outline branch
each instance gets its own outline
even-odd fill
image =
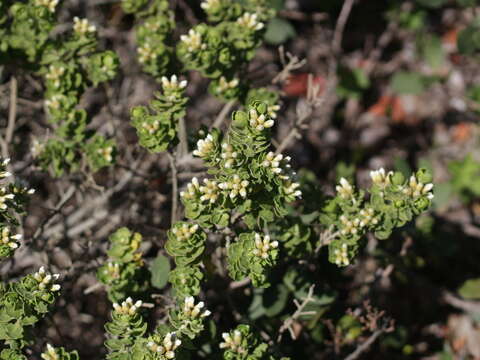
[[[386,330],[383,328],[376,330],[371,336],[354,351],[344,359],[347,360],[353,360],[357,359],[360,355],[369,349],[369,348],[378,338],[381,334],[382,335],[385,331]]]
[[[237,101],[233,100],[226,103],[216,118],[214,122],[210,127],[210,131],[213,128],[220,128],[220,127],[225,120],[228,114],[231,110]]]
[[[176,221],[177,219],[178,197],[178,185],[177,170],[175,158],[171,153],[167,152],[167,155],[169,159],[170,163],[171,170],[172,188],[172,201],[171,218],[171,222],[172,226]]]

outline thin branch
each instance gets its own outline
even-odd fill
[[[178,197],[178,185],[177,170],[175,157],[171,153],[167,152],[167,155],[169,159],[170,163],[171,170],[172,190],[172,198],[171,221],[172,226],[177,220]]]
[[[223,123],[227,117],[228,114],[234,106],[236,102],[237,101],[233,100],[226,103],[216,118],[214,122],[210,127],[210,131],[213,128],[220,128],[220,127]]]
[[[371,336],[349,355],[344,359],[347,360],[354,360],[358,358],[361,354],[368,350],[373,343],[385,332],[385,331],[384,327],[380,329],[376,330]]]
[[[338,19],[336,25],[333,38],[332,45],[332,50],[335,56],[338,56],[341,52],[343,35],[347,21],[353,7],[355,0],[345,0],[343,5]]]
[[[5,158],[9,158],[9,146],[13,138],[14,128],[15,130],[15,124],[17,112],[17,106],[18,86],[16,78],[12,75],[10,82],[10,88],[9,111],[8,122],[5,135],[5,139],[1,142],[2,150],[2,156]],[[9,171],[12,172],[10,165],[8,165]]]
[[[186,126],[185,122],[185,118],[181,117],[179,121],[179,132],[178,130],[179,143],[177,148],[177,152],[176,156],[177,160],[184,157],[188,152],[188,144]]]

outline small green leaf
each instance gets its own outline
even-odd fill
[[[459,288],[458,293],[465,299],[471,300],[476,299],[480,299],[480,278],[475,278],[477,279],[470,279],[464,282],[463,285]]]
[[[296,31],[289,21],[279,18],[274,18],[268,23],[266,32],[264,36],[266,42],[272,45],[278,45],[284,43],[296,35]]]
[[[395,74],[391,80],[390,84],[393,91],[398,94],[419,94],[425,91],[425,85],[423,77],[418,73],[401,71]]]
[[[151,282],[154,287],[161,289],[165,287],[168,281],[168,277],[170,272],[170,264],[169,260],[166,256],[159,254],[151,264],[149,269],[151,273]]]

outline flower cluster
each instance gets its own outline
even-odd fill
[[[210,153],[214,150],[215,147],[214,140],[211,134],[209,134],[203,139],[201,139],[197,141],[197,149],[193,151],[193,155],[203,158],[204,158],[208,157]]]
[[[238,156],[238,152],[234,150],[233,146],[231,144],[224,142],[223,144],[222,142],[222,147],[221,158],[223,159],[225,168],[230,168],[234,166],[235,162],[235,160]]]
[[[60,0],[35,0],[35,4],[38,6],[42,6],[47,8],[51,13],[54,13],[57,5],[58,5],[59,1]]]
[[[206,317],[210,315],[212,313],[208,310],[202,310],[204,307],[204,302],[200,302],[196,304],[195,304],[193,295],[185,298],[183,310],[183,314],[187,317],[193,318],[197,318],[198,316],[202,317]]]
[[[189,224],[185,223],[183,223],[180,227],[176,227],[172,228],[172,232],[180,241],[189,239],[192,235],[196,233],[198,229],[199,228],[197,224],[196,224],[189,226]]]
[[[240,331],[239,330],[235,330],[231,333],[226,332],[222,333],[222,337],[224,341],[219,344],[220,349],[228,349],[234,352],[239,353],[244,353],[245,351],[246,350],[241,347],[242,343],[242,335]]]
[[[340,196],[344,199],[351,199],[354,191],[353,187],[346,179],[342,177],[340,180],[340,184],[336,186],[336,190]]]
[[[59,284],[55,284],[54,281],[58,280],[58,279],[60,275],[58,274],[49,274],[46,272],[44,267],[42,266],[37,272],[33,274],[33,278],[38,282],[38,288],[41,290],[49,291],[54,292],[59,291],[61,287]]]
[[[96,29],[96,27],[90,23],[89,23],[88,19],[81,19],[77,17],[73,17],[74,22],[73,29],[75,33],[77,33],[80,37],[86,36],[89,34],[95,33]]]
[[[115,312],[119,314],[130,315],[130,316],[136,314],[138,310],[142,305],[142,301],[138,300],[134,303],[131,297],[129,297],[119,305],[118,303],[113,303],[113,307]]]
[[[0,233],[0,244],[4,246],[7,246],[13,250],[18,248],[19,244],[18,243],[19,240],[21,240],[22,236],[21,234],[12,235],[8,226],[4,226]]]
[[[402,189],[403,193],[413,198],[418,198],[422,196],[426,196],[430,200],[432,200],[434,196],[432,192],[433,184],[429,183],[425,184],[418,180],[415,175],[412,175],[408,182],[408,186],[404,186]]]
[[[190,29],[187,35],[182,35],[181,34],[180,39],[185,45],[188,50],[188,51],[192,52],[206,49],[206,44],[202,42],[202,38],[201,34],[193,29]]]
[[[79,360],[79,356],[77,351],[68,352],[62,347],[58,348],[54,348],[52,345],[47,343],[45,351],[41,354],[41,358],[44,360]]]
[[[264,28],[264,24],[258,20],[258,16],[259,15],[246,12],[237,20],[237,23],[241,26],[249,30],[254,31],[258,31]]]
[[[268,258],[269,257],[269,253],[271,249],[276,249],[278,246],[278,241],[271,241],[269,235],[265,235],[262,240],[262,238],[261,234],[255,233],[255,248],[252,253],[254,254],[252,255],[258,256],[264,259]]]
[[[175,359],[175,350],[182,344],[181,340],[176,337],[175,333],[168,332],[165,336],[160,344],[154,341],[149,341],[147,344],[147,348],[151,351],[161,356],[166,359]]]
[[[225,190],[227,191],[228,195],[231,199],[234,199],[239,195],[244,198],[246,198],[247,194],[247,188],[249,184],[249,180],[243,180],[236,174],[234,174],[232,178],[225,182],[220,183],[218,186],[220,189]]]
[[[238,360],[245,359],[259,360],[262,359],[273,359],[273,357],[268,355],[268,344],[260,342],[258,336],[251,331],[249,326],[241,324],[235,329],[229,332],[222,333],[223,340],[219,345],[220,349],[224,349],[224,359]]]
[[[344,243],[345,244],[342,244],[340,248],[335,249],[334,252],[335,259],[334,261],[336,265],[341,266],[347,266],[350,264],[350,260],[348,254],[348,245]]]
[[[265,129],[271,128],[274,124],[274,120],[268,118],[268,115],[264,114],[258,114],[257,110],[255,109],[250,109],[249,114],[249,123],[251,127],[258,131],[262,131]]]

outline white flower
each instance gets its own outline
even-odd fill
[[[181,345],[181,340],[177,339],[175,333],[167,333],[165,336],[161,345],[153,341],[150,341],[146,344],[149,350],[163,356],[167,359],[174,359],[175,355],[174,351]]]
[[[340,218],[341,223],[342,221],[343,227],[340,234],[345,235],[350,235],[348,234],[354,235],[358,234],[359,229],[361,226],[360,227],[360,222],[361,222],[359,218],[355,218],[354,220],[349,220],[345,215],[341,215]]]
[[[424,184],[418,181],[414,175],[412,175],[409,180],[409,182],[408,187],[407,187],[403,189],[403,193],[413,198],[417,198],[422,196],[426,196],[427,198],[431,200],[434,196],[432,192],[433,188],[433,184],[432,183]]]
[[[235,174],[230,181],[224,182],[219,184],[218,186],[220,189],[229,191],[229,196],[232,200],[233,199],[238,195],[242,196],[244,199],[247,195],[247,188],[250,182],[246,180],[242,180],[237,174]]]
[[[185,315],[191,318],[197,318],[198,316],[202,317],[206,317],[210,315],[212,313],[208,310],[201,310],[205,307],[203,302],[199,302],[199,303],[195,305],[193,296],[190,296],[185,298],[183,311],[184,315]]]
[[[251,109],[249,112],[250,126],[251,126],[257,130],[260,131],[264,130],[265,128],[269,128],[273,126],[275,121],[271,119],[267,120],[266,116],[262,114],[263,115],[258,115],[257,111],[255,109]]]
[[[267,109],[267,114],[268,114],[270,118],[275,119],[277,118],[277,113],[279,109],[280,111],[280,105],[269,105]]]
[[[113,303],[113,307],[116,312],[121,314],[130,315],[134,315],[137,311],[142,305],[143,304],[141,300],[139,300],[134,303],[131,297],[129,297],[119,305],[118,303]]]
[[[120,275],[120,268],[118,263],[108,262],[107,265],[107,269],[106,267],[105,271],[110,277],[114,278],[118,278]]]
[[[7,200],[11,200],[14,199],[14,194],[6,192],[9,190],[5,187],[1,187],[0,190],[0,210],[6,210],[7,208],[7,203],[6,205]]]
[[[234,149],[232,145],[227,143],[223,143],[222,145],[222,149],[221,158],[226,161],[225,162],[224,164],[225,168],[231,168],[234,164],[238,154]]]
[[[359,226],[362,228],[370,224],[374,225],[378,224],[378,220],[374,215],[374,210],[371,208],[365,208],[367,209],[363,209],[359,212],[362,217],[360,221]]]
[[[384,168],[381,168],[375,171],[370,171],[370,176],[372,180],[373,183],[379,186],[384,187],[388,185],[390,185],[390,178],[393,174],[392,170],[387,173],[385,172]]]
[[[258,21],[258,16],[257,14],[253,14],[246,12],[237,21],[237,23],[246,28],[250,30],[258,31],[264,28],[264,24],[262,22]]]
[[[60,86],[60,80],[61,78],[64,74],[66,70],[64,66],[60,66],[50,65],[49,67],[49,71],[46,75],[46,79],[53,81],[53,84],[55,88],[59,88]]]
[[[81,19],[75,16],[74,19],[73,17],[74,23],[73,28],[75,32],[81,36],[84,36],[89,33],[93,33],[96,31],[96,27],[93,25],[89,23],[88,19]]]
[[[38,6],[42,6],[47,7],[50,12],[54,13],[55,11],[55,9],[58,4],[59,0],[35,0],[35,4]]]
[[[113,159],[112,155],[113,151],[113,147],[111,146],[106,146],[108,147],[98,149],[97,152],[109,163],[111,163]]]
[[[39,283],[38,285],[40,290],[45,290],[55,292],[55,291],[59,291],[61,287],[60,286],[59,284],[54,284],[54,281],[58,280],[58,279],[60,275],[58,274],[50,274],[46,273],[44,266],[40,267],[39,271],[33,274],[34,279]]]
[[[261,164],[265,167],[270,167],[272,171],[276,174],[278,174],[282,173],[281,163],[284,158],[282,154],[275,155],[275,153],[271,152],[269,152],[266,156],[265,160]],[[290,160],[290,157],[284,157],[287,162]]]
[[[202,194],[200,198],[201,201],[207,201],[211,203],[212,204],[217,200],[218,196],[219,188],[217,182],[212,180],[206,179],[204,179],[203,183],[205,184],[201,186],[200,185],[199,189]]]
[[[253,254],[260,257],[264,259],[268,258],[270,248],[271,249],[273,249],[278,247],[278,241],[271,241],[270,236],[266,234],[263,238],[257,233],[255,233],[255,249],[253,250]]]
[[[3,160],[2,165],[5,169],[4,171],[0,171],[0,179],[3,179],[8,177],[12,175],[11,173],[6,170],[7,165],[9,164],[10,160],[11,159],[7,158]]]
[[[200,188],[198,180],[196,177],[193,177],[191,183],[187,184],[187,190],[185,191],[180,192],[180,196],[186,199],[191,199],[195,197],[198,191],[199,193],[200,189]]]
[[[33,158],[37,158],[43,151],[45,147],[45,145],[39,141],[36,137],[32,137],[32,141],[30,149],[31,153]]]
[[[45,100],[45,104],[49,109],[58,110],[60,107],[63,99],[64,101],[65,97],[65,96],[61,94],[55,94],[49,99]]]
[[[350,261],[348,257],[348,247],[346,243],[342,244],[341,249],[337,249],[334,251],[335,259],[335,263],[339,266],[343,265],[346,266],[350,264]]]
[[[184,223],[181,227],[175,227],[171,230],[174,235],[180,240],[186,240],[190,238],[193,234],[195,234],[199,227],[197,224],[190,226],[188,224]]]
[[[19,247],[18,241],[22,238],[22,234],[11,235],[10,232],[10,228],[8,227],[4,227],[1,232],[0,235],[0,244],[9,246],[11,249],[15,249]]]
[[[353,196],[353,188],[346,179],[342,177],[340,180],[340,185],[338,185],[336,186],[336,190],[340,195],[342,198],[347,199]]]
[[[177,77],[176,75],[172,75],[170,79],[164,76],[161,79],[162,85],[164,90],[173,91],[186,88],[186,87],[188,83],[185,79],[179,82]]]
[[[226,348],[238,353],[243,352],[243,350],[241,347],[242,339],[242,335],[240,331],[238,330],[234,330],[233,335],[232,337],[229,333],[223,333],[222,336],[224,340],[224,342],[219,343],[219,347],[222,349]]]
[[[149,134],[153,134],[158,130],[159,126],[159,121],[156,120],[152,123],[143,122],[142,125],[143,128],[148,131]]]
[[[58,360],[60,359],[54,347],[51,345],[47,343],[46,350],[41,354],[41,358],[45,360]]]
[[[192,29],[190,29],[188,33],[188,35],[181,35],[180,39],[181,39],[182,43],[183,41],[187,46],[188,51],[192,52],[196,51],[200,49],[205,49],[207,45],[202,43],[202,39],[200,33]]]
[[[137,52],[139,57],[139,62],[143,64],[153,60],[159,55],[151,48],[150,44],[147,43],[137,48]]]
[[[235,88],[239,83],[239,80],[235,78],[230,81],[226,81],[228,80],[223,76],[221,76],[219,80],[218,86],[217,89],[217,93],[221,94],[222,93],[226,92],[227,90]]]
[[[220,2],[219,0],[205,0],[200,4],[201,8],[207,11],[213,7],[217,6],[221,3]]]
[[[215,144],[214,145],[214,140],[211,134],[209,134],[203,139],[201,139],[197,141],[197,149],[193,151],[193,155],[196,156],[204,158],[208,156],[211,151],[214,150]]]
[[[302,195],[302,194],[301,190],[297,189],[300,187],[300,184],[296,182],[286,181],[284,185],[284,190],[287,196],[291,196],[300,198]]]

